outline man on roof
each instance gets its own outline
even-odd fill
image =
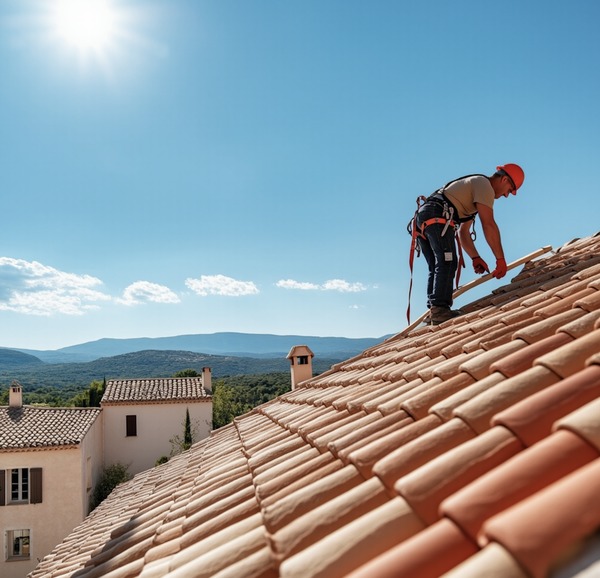
[[[430,310],[429,323],[436,325],[460,315],[460,310],[452,310],[453,281],[459,265],[455,243],[455,226],[461,247],[472,260],[473,268],[476,274],[490,273],[490,269],[477,251],[470,229],[475,216],[479,215],[485,238],[496,260],[496,265],[491,274],[498,280],[506,275],[507,267],[499,228],[494,217],[493,205],[496,199],[516,194],[524,180],[524,172],[519,165],[511,163],[498,166],[496,172],[490,177],[480,174],[463,177],[450,182],[427,198],[417,211],[413,224],[417,237],[417,242],[427,262],[429,270],[427,292],[427,303]]]

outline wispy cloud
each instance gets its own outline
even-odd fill
[[[258,294],[259,290],[253,281],[241,281],[222,275],[202,275],[199,279],[189,278],[185,281],[186,286],[200,296],[214,295],[235,297]]]
[[[117,299],[117,302],[129,306],[142,304],[147,302],[172,304],[180,302],[180,298],[171,290],[166,286],[146,281],[137,281],[130,285],[124,290],[122,298]]]
[[[92,309],[98,308],[97,303],[110,300],[110,296],[96,289],[103,282],[95,277],[64,272],[35,261],[28,261],[6,257],[0,257],[0,310],[9,311],[33,315],[47,316],[56,313],[71,315],[80,315]]]
[[[307,282],[301,282],[289,279],[281,280],[276,283],[277,287],[285,289],[306,290],[318,290],[322,288],[319,285]]]
[[[285,289],[307,290],[330,291],[335,291],[345,293],[353,293],[366,291],[367,287],[363,284],[359,282],[351,283],[347,281],[339,279],[335,279],[329,280],[322,284],[321,285],[307,282],[301,282],[289,279],[281,280],[276,283],[277,287]]]

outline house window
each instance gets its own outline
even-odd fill
[[[132,437],[137,436],[137,415],[126,415],[126,437]]]
[[[0,470],[0,507],[9,504],[20,504],[27,503],[36,504],[42,502],[42,468],[14,468],[7,470]]]
[[[30,530],[26,529],[22,529],[20,530],[10,530],[6,532],[7,560],[30,559]]]
[[[22,469],[14,469],[10,470],[10,502],[29,502],[29,470],[25,468]]]

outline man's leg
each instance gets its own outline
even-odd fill
[[[433,289],[435,281],[435,255],[427,239],[427,238],[418,237],[418,241],[419,247],[428,265],[427,297],[427,307],[431,308],[431,300],[434,296]]]
[[[446,307],[450,308],[453,302],[452,295],[454,279],[457,267],[457,259],[454,230],[449,227],[443,236],[441,234],[445,225],[441,224],[429,225],[425,230],[425,235],[434,257],[434,274],[432,292],[430,300],[432,306]]]
[[[455,275],[458,264],[455,242],[455,234],[453,229],[447,228],[444,235],[441,234],[446,225],[436,224],[426,228],[425,234],[434,256],[434,266],[433,285],[429,299],[429,304],[431,311],[429,323],[436,325],[460,315],[459,311],[451,310],[453,300],[452,295]]]

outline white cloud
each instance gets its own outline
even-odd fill
[[[98,308],[97,302],[111,300],[110,296],[95,289],[103,283],[96,277],[63,272],[35,261],[31,262],[7,257],[0,257],[0,310],[10,311],[32,315],[47,316],[56,313],[71,315],[80,315],[89,310]]]
[[[344,280],[338,279],[329,280],[321,285],[305,282],[301,282],[289,279],[284,280],[279,280],[275,286],[286,289],[311,290],[330,291],[334,291],[346,293],[349,292],[359,292],[366,291],[367,287],[361,283],[350,283]]]
[[[311,283],[294,281],[296,280],[286,279],[288,280],[281,280],[276,283],[276,286],[282,288],[287,289],[310,290],[316,290],[320,289],[319,285]]]
[[[130,285],[124,290],[123,297],[116,300],[120,303],[129,306],[141,304],[146,302],[161,303],[179,303],[180,299],[175,293],[165,286],[146,281],[137,281]]]
[[[247,281],[241,281],[222,275],[203,275],[198,279],[188,278],[185,282],[186,286],[200,296],[216,295],[225,296],[233,296],[235,297],[256,294],[260,293],[257,287],[253,282]]]
[[[358,292],[365,291],[367,288],[363,284],[358,282],[354,283],[350,283],[344,280],[338,279],[334,279],[332,280],[326,281],[322,288],[325,290],[329,290],[341,292]]]

